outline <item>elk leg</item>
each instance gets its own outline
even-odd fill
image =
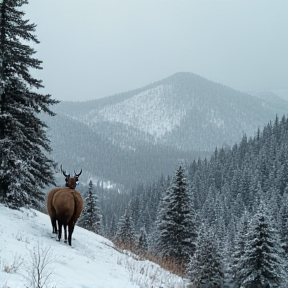
[[[65,237],[64,242],[67,243],[67,224],[62,225],[64,226],[64,233]]]
[[[61,221],[58,220],[58,227],[59,225],[58,230],[58,240],[56,241],[60,241],[61,237],[62,229],[62,225],[63,225]]]
[[[57,234],[57,233],[56,218],[52,218],[51,221],[53,229],[52,232],[53,234]]]
[[[76,224],[72,223],[69,223],[68,226],[68,234],[69,232],[68,239],[68,243],[71,247],[72,238],[72,234],[74,230],[74,225]]]

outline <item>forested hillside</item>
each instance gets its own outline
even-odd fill
[[[49,127],[49,137],[52,149],[51,157],[69,169],[83,168],[82,180],[87,183],[91,179],[114,182],[130,188],[137,182],[155,181],[162,174],[166,175],[173,173],[172,165],[180,159],[191,161],[200,157],[211,155],[216,146],[232,145],[240,140],[244,133],[249,137],[254,135],[258,128],[263,126],[269,121],[274,119],[276,114],[283,115],[288,109],[288,103],[275,95],[271,97],[261,95],[255,96],[240,92],[220,84],[208,80],[192,73],[178,73],[164,79],[138,89],[98,100],[83,102],[63,102],[57,105],[54,110],[58,114],[54,117],[41,116],[43,120]]]
[[[127,209],[133,223],[135,237],[144,229],[147,234],[148,250],[161,258],[163,250],[157,244],[171,223],[169,221],[163,227],[163,215],[169,215],[168,209],[173,209],[170,202],[174,191],[186,182],[186,189],[192,202],[190,212],[195,210],[195,225],[198,236],[195,240],[196,247],[190,256],[200,255],[204,259],[185,263],[190,276],[201,272],[196,264],[209,265],[209,257],[213,258],[217,263],[218,270],[207,274],[203,279],[218,275],[215,281],[233,282],[237,286],[241,282],[248,281],[252,286],[246,287],[265,287],[252,285],[264,281],[277,285],[285,278],[284,267],[287,263],[288,251],[287,247],[288,223],[288,175],[287,171],[288,163],[288,119],[284,116],[280,121],[277,116],[274,123],[267,124],[263,130],[259,130],[254,137],[248,138],[244,135],[241,142],[229,148],[217,148],[211,158],[200,159],[187,165],[179,164],[174,176],[151,184],[140,185],[131,191],[129,196],[123,197],[122,212]],[[102,213],[108,218],[119,211],[120,198],[109,207],[104,204],[105,200],[102,194],[100,202],[107,207],[102,209]],[[263,243],[265,251],[257,251],[260,263],[253,263],[254,246],[257,241]],[[257,232],[262,227],[266,227],[263,240]],[[211,245],[213,255],[207,255],[206,245]],[[267,265],[273,265],[274,273],[265,270]],[[183,178],[179,180],[179,171],[185,166]],[[106,230],[111,231],[110,222],[106,221]],[[264,276],[258,275],[258,270],[264,268]],[[179,244],[171,243],[174,250],[179,248]],[[131,197],[128,205],[124,203]],[[267,260],[263,255],[267,253]]]

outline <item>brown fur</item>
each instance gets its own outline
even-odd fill
[[[54,198],[55,193],[61,189],[68,189],[66,188],[61,187],[57,187],[53,189],[48,193],[46,203],[47,211],[50,217],[52,226],[52,233],[57,233],[56,218],[56,213],[54,208],[52,204],[53,196]]]
[[[60,241],[62,232],[62,225],[64,226],[65,242],[67,241],[67,224],[68,226],[68,242],[71,247],[72,239],[72,232],[73,234],[75,224],[81,213],[83,208],[83,201],[81,195],[75,190],[68,188],[62,188],[54,193],[52,200],[52,211],[54,208],[55,214],[55,218],[58,222],[58,241]]]
[[[74,195],[75,201],[75,208],[73,216],[71,219],[75,224],[77,220],[80,216],[83,209],[83,200],[81,195],[78,191],[70,189],[69,191]]]

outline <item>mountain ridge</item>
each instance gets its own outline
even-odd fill
[[[211,153],[217,147],[230,146],[241,140],[245,133],[248,137],[253,136],[257,130],[275,119],[277,113],[280,117],[288,112],[288,102],[276,97],[263,98],[235,90],[226,86],[211,81],[192,73],[184,72],[175,74],[141,88],[101,99],[82,102],[65,102],[58,104],[55,108],[57,116],[47,119],[51,132],[52,145],[57,159],[79,165],[83,162],[89,162],[89,168],[90,172],[113,181],[126,183],[133,180],[151,180],[152,175],[166,174],[172,172],[172,168],[179,159],[190,159]],[[70,149],[66,149],[64,139],[70,139]],[[100,166],[92,165],[91,156]]]

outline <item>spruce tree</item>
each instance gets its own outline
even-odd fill
[[[148,250],[148,241],[147,234],[145,228],[141,228],[140,230],[140,234],[138,242],[138,249],[139,249],[141,253],[146,253]]]
[[[282,204],[279,213],[279,226],[280,238],[280,242],[285,254],[285,258],[287,262],[288,258],[288,189],[286,188],[285,192],[282,198]],[[287,266],[288,268],[288,263]]]
[[[112,217],[111,224],[109,231],[109,235],[110,239],[113,239],[116,234],[117,228],[116,221],[116,217],[115,212]]]
[[[158,235],[157,244],[158,253],[162,258],[171,260],[177,264],[185,266],[187,264],[189,257],[195,252],[195,242],[197,234],[196,231],[196,216],[192,201],[192,197],[188,189],[184,168],[180,165],[176,171],[175,176],[170,186],[167,190],[167,194],[162,199],[159,205],[157,224]]]
[[[119,245],[121,246],[129,249],[135,245],[135,235],[134,224],[132,218],[129,214],[127,209],[126,209],[124,214],[120,219],[118,224],[117,231],[115,238],[115,242]]]
[[[101,232],[101,216],[99,207],[98,198],[95,192],[94,193],[93,184],[91,180],[90,180],[88,188],[88,190],[85,195],[84,200],[84,206],[81,218],[78,225],[86,229],[95,233],[100,234]]]
[[[236,287],[240,287],[240,282],[242,281],[238,278],[240,277],[238,268],[239,262],[245,251],[246,240],[248,230],[249,222],[249,215],[247,211],[245,211],[238,224],[238,228],[237,233],[235,239],[235,243],[232,256],[233,262],[232,264],[231,275]]]
[[[238,282],[238,287],[249,288],[256,288],[265,287],[269,288],[276,287],[280,287],[284,282],[286,275],[284,268],[283,256],[284,254],[280,244],[280,240],[273,220],[270,215],[266,204],[261,199],[261,202],[256,213],[252,218],[250,225],[249,225],[246,239],[244,253],[237,263],[236,270],[236,279]]]
[[[204,287],[222,287],[224,275],[223,270],[222,259],[215,241],[215,234],[212,228],[208,228],[203,224],[201,227],[197,241],[196,250],[188,265],[187,266],[186,272],[189,278],[193,284],[195,288]]]
[[[56,100],[52,100],[50,95],[44,95],[34,92],[43,87],[42,81],[34,78],[30,74],[30,68],[41,69],[41,61],[31,57],[37,52],[27,44],[30,42],[39,43],[39,42],[34,34],[36,25],[29,23],[29,20],[24,20],[25,13],[21,9],[22,4],[28,4],[28,0],[3,0],[0,4],[0,99],[0,202],[4,203],[11,208],[18,208],[27,205],[31,205],[38,206],[44,199],[44,195],[41,191],[47,184],[54,184],[53,167],[53,161],[48,158],[47,153],[51,151],[49,144],[49,140],[46,135],[46,124],[39,119],[37,114],[43,112],[52,116],[54,113],[48,107],[58,102]]]

